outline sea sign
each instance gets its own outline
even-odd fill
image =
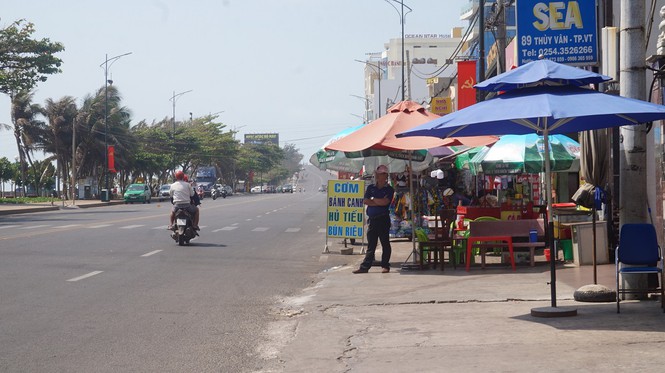
[[[364,181],[340,180],[329,180],[327,192],[327,226],[326,233],[328,237],[353,238],[362,238],[364,233],[363,229],[364,215]]]

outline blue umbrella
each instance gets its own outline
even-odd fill
[[[516,134],[539,133],[544,139],[545,159],[550,159],[549,152],[548,135],[556,133],[565,133],[645,123],[651,121],[665,119],[665,106],[619,96],[613,96],[574,86],[574,80],[571,85],[555,86],[547,84],[563,77],[556,76],[527,84],[528,88],[514,89],[489,100],[483,101],[401,133],[396,137],[415,136],[431,136],[441,138],[464,136]],[[512,76],[527,64],[516,69],[493,78],[492,84],[485,86],[481,83],[476,87],[480,89],[504,89],[521,87],[511,79],[501,88],[499,84],[504,76]],[[551,171],[549,162],[545,162],[547,206],[550,212],[552,207],[551,184]],[[552,308],[556,308],[556,282],[554,261],[551,261],[551,296]],[[551,230],[553,224],[551,212],[548,216],[548,224]],[[602,75],[598,74],[598,79],[605,80]]]
[[[574,67],[557,63],[545,59],[530,62],[515,69],[508,71],[503,74],[493,77],[475,85],[476,89],[491,91],[505,91],[533,86],[545,85],[556,86],[564,85],[575,86],[581,86],[599,83],[611,80],[611,77],[602,75]]]

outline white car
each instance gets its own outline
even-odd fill
[[[250,191],[252,193],[262,193],[263,189],[263,187],[261,186],[254,186],[256,187],[252,187]]]

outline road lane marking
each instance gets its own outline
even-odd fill
[[[81,276],[66,280],[66,281],[71,282],[75,282],[81,280],[103,273],[103,271],[94,271],[87,274]]]
[[[156,230],[159,229],[165,229],[169,226],[167,225],[160,225],[162,226],[153,227],[152,229]]]
[[[132,229],[140,227],[142,227],[145,225],[127,225],[129,226],[125,226],[118,228],[121,229]]]
[[[239,228],[235,226],[227,226],[225,227],[213,230],[212,232],[225,231],[229,231]]]
[[[288,233],[298,232],[302,229],[300,228],[288,228],[284,231]]]
[[[34,229],[48,227],[51,225],[37,225],[35,226],[28,226],[20,228],[18,229],[24,229],[22,230],[29,229]]]
[[[86,228],[90,228],[94,229],[106,227],[112,226],[112,224],[100,224],[96,225],[89,226]]]
[[[76,227],[82,225],[80,224],[68,224],[70,225],[55,226],[52,228],[57,229],[63,229]]]
[[[326,233],[326,228],[319,228],[318,233]]]
[[[232,224],[232,226],[235,226],[239,224],[240,223],[236,223]]]
[[[19,225],[2,225],[4,226],[0,226],[0,229],[7,229],[17,227],[19,227]]]
[[[156,254],[164,250],[154,250],[154,251],[141,255],[141,257],[148,257],[152,255]]]
[[[259,232],[263,232],[269,230],[269,228],[267,227],[259,227],[252,229],[252,231]]]

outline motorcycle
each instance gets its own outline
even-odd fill
[[[187,210],[182,208],[177,208],[175,215],[175,222],[171,236],[180,246],[184,246],[185,244],[189,244],[190,240],[199,235],[193,227],[193,218]]]
[[[203,189],[201,188],[200,187],[197,191],[197,193],[199,197],[200,200],[203,200],[204,198],[205,193]]]
[[[215,200],[220,196],[225,199],[227,195],[227,191],[226,190],[222,188],[221,190],[218,188],[214,188],[213,190],[212,188],[211,195],[212,199]]]

